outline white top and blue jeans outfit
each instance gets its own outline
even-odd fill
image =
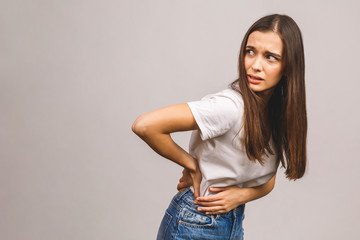
[[[269,154],[264,156],[264,165],[248,159],[243,141],[243,131],[242,124],[244,108],[243,101],[241,94],[232,89],[228,88],[217,93],[207,95],[200,100],[187,103],[190,108],[200,130],[193,131],[189,146],[189,152],[199,163],[200,170],[202,174],[202,179],[200,187],[200,196],[208,196],[216,193],[209,192],[209,187],[224,187],[234,185],[240,187],[253,187],[261,185],[269,181],[275,175],[278,165],[276,156]],[[174,196],[167,210],[160,226],[157,239],[233,239],[243,239],[243,235],[242,222],[244,210],[244,204],[227,213],[212,215],[207,215],[197,210],[198,205],[193,204],[194,198],[192,186]]]

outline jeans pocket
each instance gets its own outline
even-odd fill
[[[214,217],[211,215],[207,215],[200,212],[194,209],[190,208],[186,206],[187,207],[184,207],[180,213],[179,224],[182,225],[190,227],[199,228],[210,228],[214,226]]]
[[[171,221],[172,217],[168,212],[169,211],[165,211],[165,214],[161,222],[158,232],[157,236],[157,240],[164,240],[165,238],[167,229]]]

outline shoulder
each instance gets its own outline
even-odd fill
[[[203,141],[204,140],[218,136],[223,134],[233,127],[236,122],[240,120],[243,113],[243,104],[241,94],[236,91],[228,88],[222,90],[215,93],[209,94],[205,96],[199,101],[186,102],[189,107],[200,130],[200,135]]]
[[[203,97],[202,99],[212,99],[221,98],[229,100],[238,107],[243,107],[243,99],[241,93],[229,87],[215,93],[209,94]]]

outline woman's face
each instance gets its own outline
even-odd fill
[[[247,74],[249,87],[251,89],[255,92],[260,92],[271,89],[276,86],[281,79],[284,65],[282,61],[283,45],[282,41],[279,34],[269,31],[265,32],[255,31],[249,35],[246,47],[246,51],[244,61],[245,69]]]

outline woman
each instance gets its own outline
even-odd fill
[[[292,180],[299,179],[304,175],[306,164],[306,144],[307,122],[305,98],[304,67],[304,54],[301,33],[296,23],[289,16],[275,14],[261,18],[251,26],[245,35],[241,47],[239,59],[239,77],[226,89],[217,93],[208,95],[200,100],[166,107],[142,115],[133,123],[132,130],[139,136],[154,150],[161,155],[184,167],[183,175],[178,186],[179,191],[171,201],[160,226],[157,239],[243,239],[242,221],[244,217],[244,204],[268,194],[274,187],[277,168],[280,161],[285,170],[286,177]],[[170,132],[193,130],[188,154],[171,139]]]

